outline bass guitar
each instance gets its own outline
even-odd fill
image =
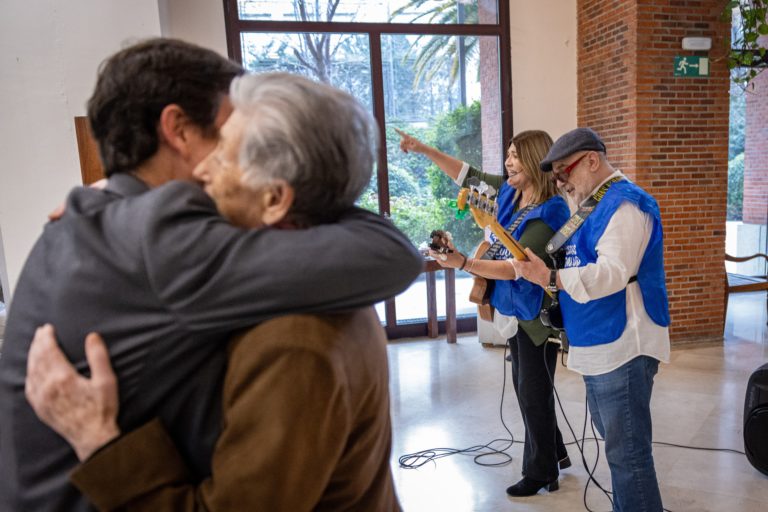
[[[466,182],[470,187],[461,188],[456,203],[459,211],[469,210],[476,224],[482,229],[488,228],[509,251],[516,260],[527,261],[528,259],[523,246],[509,234],[505,228],[498,223],[496,216],[498,212],[498,205],[496,201],[497,192],[495,188],[476,178],[472,178]],[[545,293],[551,297],[555,295],[545,289]]]
[[[487,279],[473,274],[473,285],[469,295],[469,301],[478,306],[478,315],[483,319],[489,322],[493,320],[493,308],[490,304],[490,296],[491,288]],[[483,241],[478,246],[472,258],[478,259],[482,257],[492,245],[487,241]]]

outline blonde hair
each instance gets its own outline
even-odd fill
[[[540,130],[527,130],[519,133],[512,138],[511,142],[514,146],[525,173],[533,188],[532,201],[536,203],[543,203],[557,194],[557,189],[554,182],[550,178],[549,174],[540,170],[539,164],[546,156],[553,142],[549,134]],[[519,189],[514,196],[516,200],[520,193]]]

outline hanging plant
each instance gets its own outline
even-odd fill
[[[768,24],[766,20],[766,14],[768,10],[768,0],[731,0],[725,6],[723,12],[724,19],[730,20],[732,25],[731,36],[731,46],[728,59],[729,67],[732,71],[732,81],[745,87],[751,84],[753,79],[768,67],[767,51],[764,39],[761,45],[760,37],[768,35]]]

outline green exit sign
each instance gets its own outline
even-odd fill
[[[674,76],[700,77],[705,76],[709,76],[709,57],[691,56],[675,56],[674,63]]]

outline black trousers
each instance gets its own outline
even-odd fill
[[[523,475],[536,480],[548,482],[555,480],[559,474],[558,461],[568,455],[557,423],[553,392],[550,376],[553,382],[557,361],[557,344],[545,343],[536,347],[521,327],[516,335],[508,340],[511,353],[512,379],[525,427],[525,438],[522,471]]]

